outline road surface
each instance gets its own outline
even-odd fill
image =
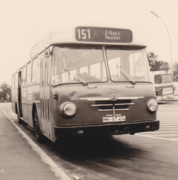
[[[56,144],[54,144],[47,139],[43,144],[39,144],[36,140],[34,132],[29,129],[26,125],[21,125],[17,124],[16,115],[12,112],[10,103],[4,103],[0,104],[1,110],[19,127],[57,166],[69,179],[94,180],[126,180],[124,179],[133,180],[178,180],[178,101],[167,101],[159,105],[159,109],[157,115],[160,122],[160,130],[158,131],[146,133],[140,133],[133,135],[124,135],[99,138],[93,138],[71,139],[60,141]],[[33,152],[37,154],[30,153],[31,159],[35,156],[41,156],[37,152]],[[16,144],[21,148],[21,146],[26,146],[23,141],[22,145]],[[14,143],[15,139],[11,136],[10,140]],[[51,170],[51,171],[56,179],[55,172]],[[49,171],[51,169],[50,164],[48,164]],[[15,172],[14,174],[14,179],[17,179]],[[9,165],[12,163],[7,158]],[[33,148],[27,147],[33,151]],[[47,176],[44,180],[49,179]],[[50,176],[52,180],[54,177]],[[31,163],[30,161],[25,163]],[[2,173],[0,172],[0,178]],[[1,163],[0,168],[1,170]]]

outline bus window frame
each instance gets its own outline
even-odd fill
[[[27,69],[26,67],[26,85],[30,85],[32,82],[32,66],[31,68],[32,65],[31,61],[29,61],[26,65]],[[30,64],[31,65],[30,68],[30,82],[28,82],[28,64]]]
[[[50,73],[51,79],[50,77],[51,86],[54,87],[61,85],[79,84],[81,84],[83,83],[78,81],[74,82],[69,82],[61,83],[53,84],[52,81],[53,69],[54,55],[53,57],[54,52],[54,48],[57,47],[77,47],[75,46],[81,47],[79,46],[86,47],[99,47],[101,48],[103,60],[102,63],[104,62],[107,78],[106,81],[100,81],[92,82],[88,82],[88,84],[91,83],[107,83],[109,80],[110,79],[109,76],[107,68],[107,64],[104,50],[106,48],[104,48],[105,46],[104,45],[92,44],[60,44],[53,46],[52,50],[51,67]],[[88,66],[89,68],[91,64],[89,64]],[[61,77],[62,79],[62,75],[61,73]],[[78,70],[76,69],[78,71],[79,71],[79,67]]]
[[[39,66],[41,65],[36,66],[37,76],[35,81],[33,81],[33,64],[36,59],[38,64],[40,63],[39,57],[38,59],[38,56],[36,56],[32,59],[31,63],[32,61],[31,66],[31,83],[34,84],[38,83],[39,77],[38,78],[39,74]]]
[[[24,71],[24,67],[26,69],[26,72],[25,75],[26,77],[25,77],[25,82],[24,83],[21,83],[21,86],[24,87],[27,84],[27,65],[26,65],[22,67],[22,80],[24,80],[23,74],[24,75],[23,72]],[[22,82],[23,82],[23,81]]]

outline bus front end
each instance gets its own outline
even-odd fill
[[[52,76],[51,99],[50,107],[53,115],[55,132],[55,137],[80,136],[96,136],[105,135],[128,134],[132,134],[140,132],[154,131],[159,129],[159,121],[156,117],[156,113],[158,106],[156,99],[154,86],[150,81],[147,54],[144,46],[137,46],[133,45],[127,46],[113,45],[97,45],[75,44],[65,44],[54,46],[52,54]]]

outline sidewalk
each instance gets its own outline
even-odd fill
[[[0,110],[0,180],[59,180],[51,170],[49,166],[42,161],[40,157],[32,148],[8,119],[7,118]]]

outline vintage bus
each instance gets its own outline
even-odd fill
[[[61,137],[100,136],[105,135],[134,134],[140,132],[154,131],[159,129],[159,121],[156,117],[156,113],[158,106],[156,99],[154,86],[151,82],[149,75],[149,67],[147,57],[146,46],[137,42],[132,31],[128,29],[97,27],[78,26],[64,31],[51,31],[40,41],[32,48],[30,61],[16,71],[12,76],[12,109],[17,114],[18,122],[21,123],[26,122],[30,128],[35,130],[38,141],[41,142],[45,136],[54,142]]]
[[[158,102],[159,100],[170,99],[174,99],[174,94],[175,88],[173,84],[173,76],[171,71],[162,70],[160,71],[152,71],[150,72],[151,80],[154,85],[157,98]]]

